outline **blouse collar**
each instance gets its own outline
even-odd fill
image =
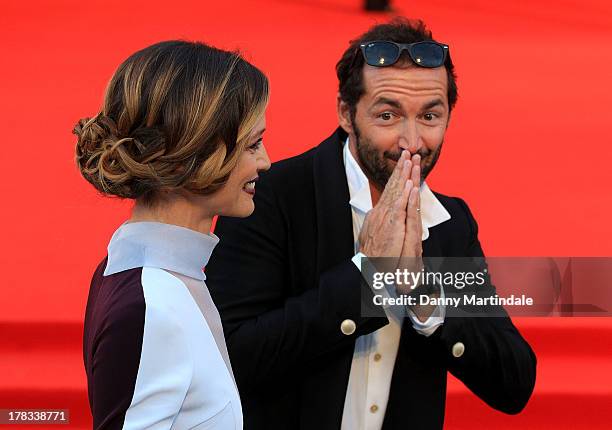
[[[219,239],[214,233],[204,234],[187,228],[174,225],[155,222],[126,222],[119,227],[113,235],[108,246],[108,259],[104,276],[139,267],[153,267],[176,272],[183,275],[203,281],[206,279],[203,268],[207,263]]]

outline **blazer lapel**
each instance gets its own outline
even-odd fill
[[[342,155],[342,144],[348,135],[339,127],[334,134],[320,144],[314,156],[313,165],[316,212],[317,238],[317,273],[354,256],[354,246],[351,209],[349,203],[349,190]]]

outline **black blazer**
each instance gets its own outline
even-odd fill
[[[220,240],[206,269],[207,283],[222,318],[233,369],[241,395],[246,429],[339,429],[356,337],[375,331],[388,323],[386,317],[362,318],[359,291],[363,278],[353,262],[354,244],[348,186],[342,156],[342,147],[347,135],[339,128],[333,135],[318,146],[298,156],[275,163],[269,171],[262,174],[256,190],[254,214],[244,219],[220,217],[215,228]],[[417,333],[409,322],[403,326],[383,429],[438,429],[443,427],[447,371],[456,376],[489,405],[506,413],[518,413],[525,405],[535,385],[536,356],[508,317],[480,318],[448,318],[430,338]],[[435,194],[451,215],[451,219],[430,229],[430,237],[423,242],[424,256],[483,256],[477,236],[477,226],[466,204],[461,199]],[[344,335],[339,328],[345,318],[355,321],[357,328],[353,335]],[[457,359],[451,353],[452,346],[459,341],[465,345],[465,353]]]

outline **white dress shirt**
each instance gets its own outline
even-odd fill
[[[390,324],[372,333],[358,337],[356,341],[344,406],[341,430],[381,430],[388,401],[393,371],[398,350],[402,326],[406,312],[404,308],[396,306],[385,309]],[[368,180],[351,153],[347,138],[343,151],[343,156],[349,190],[355,246],[355,253],[359,250],[358,237],[366,215],[372,208],[371,194]],[[429,228],[448,220],[451,216],[424,182],[420,187],[422,225],[423,229],[422,240],[429,238]],[[407,311],[413,328],[425,336],[431,335],[444,321],[445,311],[444,307],[438,307],[426,322],[420,322],[411,310]],[[357,267],[361,268],[361,253],[357,253],[353,260]]]

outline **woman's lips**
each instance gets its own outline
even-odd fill
[[[246,183],[243,187],[243,191],[251,195],[254,195],[255,193],[255,182],[256,182],[258,178],[256,178]]]

